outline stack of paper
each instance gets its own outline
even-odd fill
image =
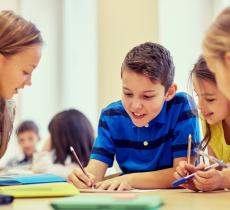
[[[84,210],[82,209],[93,210],[105,209],[109,210],[111,209],[122,210],[152,210],[157,209],[163,204],[162,200],[159,196],[139,195],[130,194],[128,197],[126,193],[122,195],[116,196],[111,196],[89,195],[91,196],[84,195],[80,195],[75,197],[67,198],[55,201],[51,203],[51,205],[54,209],[59,210]]]

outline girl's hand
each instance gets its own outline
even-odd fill
[[[211,169],[207,171],[199,171],[197,172],[193,181],[195,186],[198,190],[205,191],[210,191],[220,189],[222,188],[223,177],[222,172],[215,169]]]
[[[185,161],[180,161],[178,166],[176,168],[176,172],[174,172],[174,177],[177,179],[179,179],[193,173],[197,172],[199,170],[203,169],[205,166],[203,164],[196,167],[194,165],[190,164],[189,164]],[[193,179],[189,179],[187,183],[182,184],[181,186],[188,189],[196,191],[198,190],[194,184],[193,181]]]
[[[95,176],[92,174],[87,172],[87,176],[88,175],[87,177],[80,168],[76,168],[78,169],[74,169],[68,177],[68,181],[72,183],[77,187],[81,189],[85,189],[89,188],[88,189],[94,186],[95,180]]]
[[[115,177],[117,178],[110,179],[100,182],[96,183],[95,186],[96,189],[105,190],[124,191],[127,190],[131,190],[132,188],[128,182],[127,180],[123,179],[123,177]]]

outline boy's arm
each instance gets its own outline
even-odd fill
[[[173,175],[175,171],[175,169],[178,165],[180,161],[187,160],[186,157],[180,157],[182,158],[178,158],[174,159],[174,166],[171,168],[156,171],[146,172],[134,173],[121,176],[108,180],[99,183],[99,188],[102,189],[114,189],[115,185],[117,190],[122,185],[123,185],[122,190],[129,189],[129,187],[133,188],[142,189],[166,188],[172,188],[171,184],[175,179]]]
[[[171,183],[175,180],[174,175],[175,170],[181,160],[182,161],[187,160],[186,156],[181,158],[178,158],[174,159],[174,166],[171,168],[164,169],[156,171],[139,173],[135,173],[126,175],[127,177],[128,183],[134,188],[146,189],[157,188],[172,188]]]

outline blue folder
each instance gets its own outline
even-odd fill
[[[59,176],[57,176],[53,174],[34,174],[30,175],[14,175],[0,176],[0,186],[16,185],[33,184],[47,183],[60,182],[65,182],[67,181],[63,178]]]

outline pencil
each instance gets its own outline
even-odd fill
[[[84,174],[89,178],[89,177],[81,163],[73,147],[71,146],[70,145],[70,149],[74,156],[77,162],[77,163],[81,169]]]
[[[190,164],[190,161],[191,157],[190,159],[191,153],[192,141],[192,137],[190,133],[188,137],[188,142],[187,155],[187,163]]]

